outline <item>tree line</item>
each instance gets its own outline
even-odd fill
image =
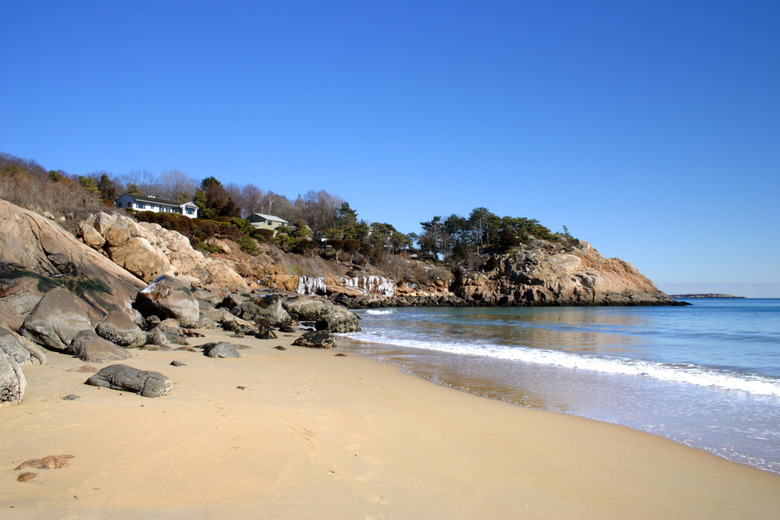
[[[502,253],[529,241],[534,237],[551,241],[576,241],[564,226],[564,233],[554,233],[533,219],[497,215],[482,207],[476,208],[466,217],[453,214],[443,219],[440,215],[421,223],[421,234],[399,232],[392,224],[362,220],[345,200],[326,191],[309,191],[293,200],[272,191],[265,191],[253,184],[240,185],[233,183],[224,185],[212,175],[199,182],[178,170],[168,170],[156,175],[144,170],[121,175],[100,171],[84,176],[70,175],[61,170],[47,170],[34,161],[22,159],[6,154],[0,154],[0,197],[24,206],[41,206],[48,210],[68,214],[95,212],[106,206],[114,206],[116,199],[124,193],[146,196],[183,203],[191,200],[199,207],[199,219],[178,218],[170,214],[138,213],[138,219],[156,222],[189,236],[196,246],[207,248],[206,238],[222,235],[237,240],[246,252],[257,251],[256,242],[274,242],[285,251],[311,255],[320,254],[353,261],[358,259],[380,264],[385,257],[403,252],[415,253],[428,260],[454,265],[463,262],[478,262],[478,258],[487,253]],[[252,228],[246,218],[254,213],[270,214],[286,220],[290,225],[279,229],[277,234]]]

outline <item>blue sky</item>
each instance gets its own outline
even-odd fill
[[[218,2],[184,1],[20,1],[0,0],[0,54],[5,71],[1,87],[0,151],[72,173],[181,170],[197,180],[212,175],[226,183],[250,184],[291,197],[320,188],[346,199],[364,220],[390,223],[403,232],[419,232],[419,222],[484,206],[497,214],[534,218],[556,232],[564,226],[604,254],[628,260],[666,292],[727,292],[749,296],[780,296],[780,2],[770,1],[303,1]]]

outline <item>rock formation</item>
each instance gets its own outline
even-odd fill
[[[651,281],[636,270],[631,264],[616,258],[605,259],[587,243],[564,247],[559,244],[538,240],[527,246],[521,246],[513,253],[494,257],[479,271],[464,274],[456,278],[451,288],[452,292],[472,305],[517,305],[526,306],[561,305],[673,305],[678,304],[656,288]]]
[[[198,280],[204,287],[234,292],[248,291],[248,283],[224,260],[205,257],[202,253],[193,249],[188,238],[178,232],[165,229],[158,224],[150,223],[138,223],[126,216],[100,213],[89,218],[80,225],[81,237],[85,244],[104,253],[112,260],[146,282],[150,282],[164,274],[188,276]]]
[[[105,312],[110,308],[132,300],[139,289],[144,286],[143,282],[99,253],[89,248],[49,219],[0,199],[0,293],[5,303],[21,315],[27,315],[49,289],[56,287],[64,287],[74,291],[94,309]]]

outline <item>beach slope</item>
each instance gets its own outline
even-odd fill
[[[776,518],[780,509],[780,477],[728,461],[655,436],[589,420],[523,408],[466,394],[401,374],[396,368],[353,355],[337,356],[338,350],[315,350],[291,346],[294,334],[271,340],[232,337],[223,332],[201,331],[207,336],[192,343],[224,340],[250,347],[240,351],[241,359],[210,359],[195,351],[136,351],[124,364],[165,374],[175,383],[169,395],[153,399],[82,384],[90,374],[76,371],[84,362],[52,352],[47,365],[25,367],[29,388],[23,405],[0,408],[0,511],[5,519],[113,519],[276,518],[282,519],[493,518],[660,518]],[[28,459],[73,454],[66,467],[55,469],[14,469]],[[17,477],[26,470],[38,473],[31,481],[18,482]],[[75,400],[62,400],[69,393],[82,396]],[[172,360],[182,361],[185,366],[170,366]]]

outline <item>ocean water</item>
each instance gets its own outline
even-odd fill
[[[780,474],[780,299],[693,299],[688,307],[457,308],[406,308],[359,311],[363,332],[348,334],[345,348],[393,364],[420,377],[464,391],[520,405],[586,417],[664,436],[680,443],[710,452],[727,459]]]

